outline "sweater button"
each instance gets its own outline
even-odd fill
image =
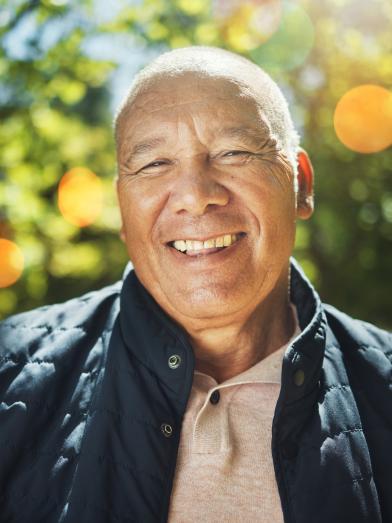
[[[211,404],[215,405],[219,402],[220,398],[220,395],[219,390],[216,390],[211,394],[210,399]]]
[[[180,366],[181,362],[181,358],[179,355],[175,354],[174,354],[170,356],[168,360],[168,365],[170,369],[176,369]]]
[[[166,423],[162,423],[160,429],[161,427],[161,432],[162,432],[164,436],[168,438],[172,436],[173,432],[173,429],[171,425]]]

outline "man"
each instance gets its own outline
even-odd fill
[[[11,317],[1,325],[1,403],[0,506],[1,521],[20,522],[206,522],[371,523],[392,521],[392,469],[391,335],[324,305],[290,254],[294,244],[296,219],[309,219],[313,208],[313,174],[309,158],[300,146],[282,93],[267,75],[246,59],[216,48],[190,47],[163,54],[137,76],[115,120],[118,163],[118,194],[123,226],[121,232],[135,270],[128,267],[122,282],[74,300]]]

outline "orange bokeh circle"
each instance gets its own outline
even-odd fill
[[[351,150],[362,153],[371,153],[378,152],[389,147],[392,143],[392,93],[388,90],[380,86],[368,84],[356,87],[347,92],[339,101],[336,107],[334,115],[334,126],[336,134],[342,143]]]
[[[20,248],[13,242],[6,239],[0,238],[0,288],[4,288],[13,285],[20,277],[24,268],[24,257]]]
[[[103,190],[101,180],[89,169],[82,167],[75,167],[66,173],[61,179],[58,190],[58,206],[61,213],[67,221],[79,227],[84,227],[89,225],[95,221],[102,212],[103,202]]]

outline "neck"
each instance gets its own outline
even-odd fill
[[[288,278],[283,283],[274,289],[252,312],[225,323],[220,320],[219,324],[210,324],[205,327],[196,329],[188,329],[196,360],[196,369],[211,376],[219,383],[239,374],[263,359],[288,342],[295,330],[295,324],[288,296]]]

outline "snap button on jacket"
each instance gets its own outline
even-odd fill
[[[61,304],[45,307],[11,317],[0,324],[0,522],[19,523],[147,523],[166,522],[182,423],[193,379],[194,357],[186,332],[169,318],[139,282],[134,271],[128,269],[122,282]],[[296,305],[302,334],[287,348],[283,361],[281,389],[272,426],[272,454],[285,523],[369,523],[392,522],[392,405],[391,378],[392,335],[369,324],[356,320],[323,303],[293,259],[291,265],[291,300]],[[201,517],[208,522],[208,513]]]

